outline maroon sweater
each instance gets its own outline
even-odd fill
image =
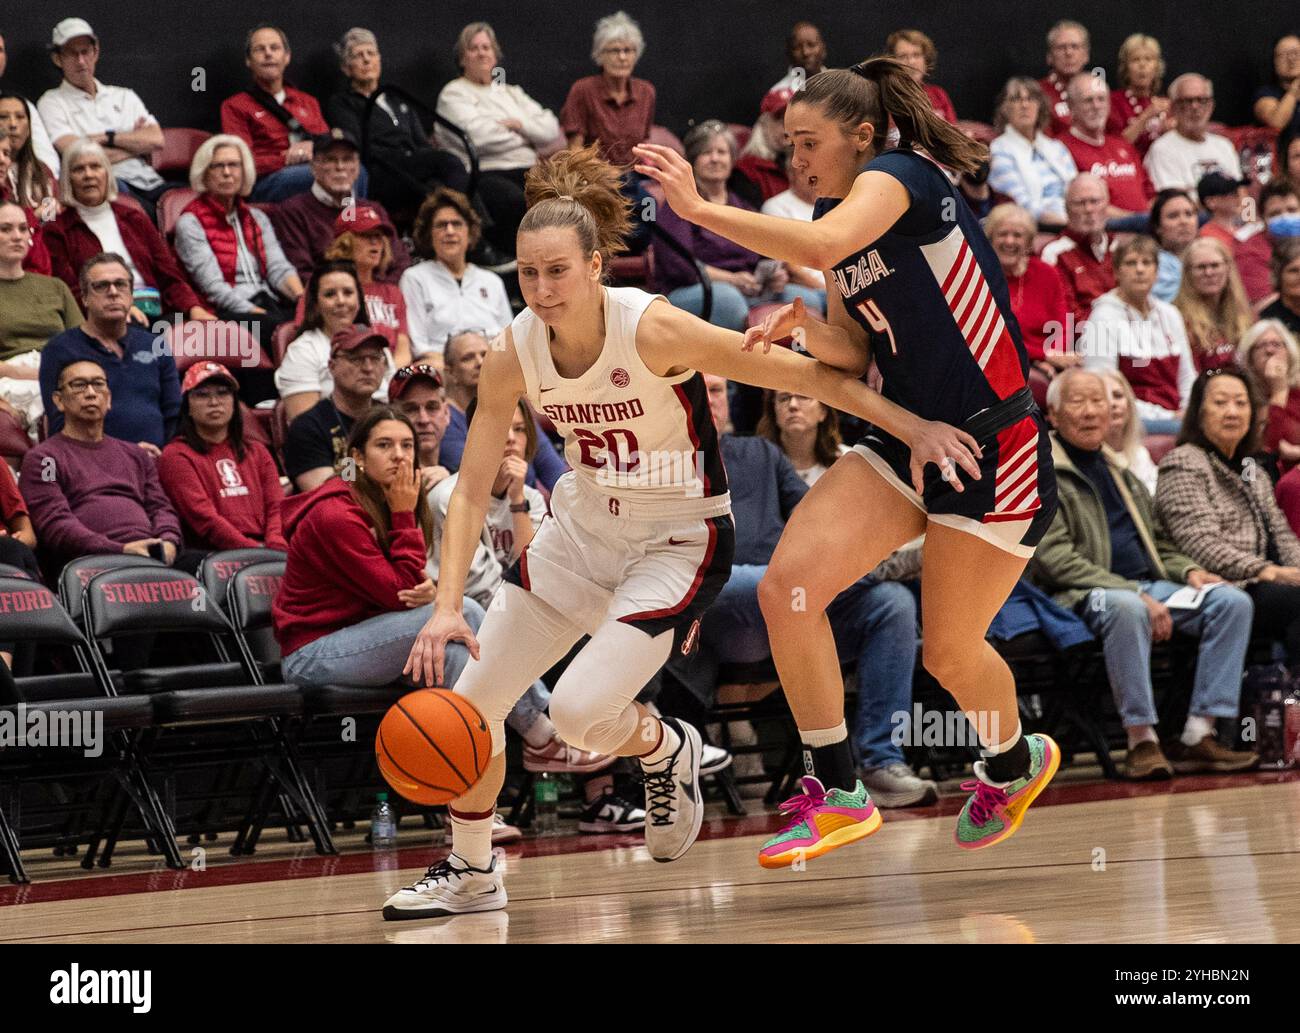
[[[427,546],[413,513],[394,513],[389,558],[378,547],[374,529],[361,506],[353,498],[350,484],[335,476],[310,493],[285,499],[282,509],[284,535],[288,542],[288,557],[284,579],[273,605],[274,630],[285,657],[315,640],[378,615],[407,609],[396,593],[415,587],[426,579]]]
[[[188,314],[190,309],[202,305],[182,272],[175,257],[148,217],[135,207],[115,201],[110,204],[130,258],[146,285],[159,289],[165,310]],[[104,250],[99,240],[84,222],[76,208],[70,206],[44,228],[44,239],[50,253],[52,272],[69,286],[78,302],[82,303],[79,274],[86,261]]]
[[[165,447],[158,465],[159,478],[181,520],[189,545],[214,550],[263,547],[285,551],[286,544],[281,531],[281,505],[284,495],[271,454],[259,443],[246,441],[243,462],[238,460],[229,442],[209,446],[206,454],[197,452],[181,438],[176,438]]]

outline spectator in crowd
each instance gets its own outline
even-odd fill
[[[1087,29],[1076,21],[1060,20],[1047,33],[1047,63],[1050,71],[1038,84],[1047,100],[1052,136],[1060,136],[1072,124],[1068,98],[1068,85],[1072,77],[1080,73],[1088,64],[1090,57],[1090,37]]]
[[[1300,661],[1300,543],[1275,501],[1272,482],[1251,457],[1257,451],[1259,403],[1243,373],[1229,367],[1200,374],[1193,388],[1178,446],[1162,458],[1156,496],[1157,514],[1177,548],[1205,570],[1246,589],[1255,603],[1253,633],[1282,641],[1292,665]]]
[[[1061,228],[1067,221],[1065,202],[1066,189],[1077,174],[1075,163],[1063,143],[1044,135],[1049,123],[1049,106],[1040,86],[1031,79],[1017,76],[1008,80],[998,99],[995,127],[1001,134],[990,144],[991,166],[989,184],[994,191],[1005,195],[1029,211],[1043,228]]]
[[[396,366],[407,366],[411,360],[409,331],[405,298],[393,278],[395,229],[372,202],[361,202],[357,207],[340,213],[334,223],[334,239],[324,252],[323,261],[352,261],[363,290],[371,325],[388,337]],[[305,316],[306,296],[300,297],[295,318],[300,320]]]
[[[62,154],[79,138],[87,138],[104,146],[118,181],[141,201],[152,219],[157,200],[169,186],[150,164],[150,156],[163,147],[164,139],[161,126],[132,89],[102,84],[94,77],[100,53],[99,42],[90,25],[81,18],[67,18],[55,25],[50,46],[51,59],[63,76],[59,86],[44,93],[38,102],[38,111],[55,148]]]
[[[1267,407],[1263,444],[1264,451],[1277,457],[1279,471],[1284,474],[1300,463],[1300,348],[1294,335],[1280,320],[1262,319],[1252,325],[1241,335],[1236,364],[1244,371],[1256,394]]]
[[[785,264],[771,260],[761,261],[758,255],[692,223],[686,222],[666,203],[658,208],[658,228],[672,237],[699,262],[703,263],[712,282],[712,308],[710,323],[739,331],[745,327],[750,307],[770,301],[788,302],[802,296],[807,304],[817,306],[823,301],[814,290],[792,284]],[[721,121],[711,120],[695,125],[684,141],[685,157],[693,166],[697,187],[704,199],[741,208],[750,208],[727,184],[736,160],[736,142],[730,130]],[[667,247],[656,249],[654,275],[657,291],[666,294],[670,303],[699,315],[702,311],[703,293],[695,266]]]
[[[1198,209],[1196,203],[1187,192],[1179,189],[1160,190],[1153,201],[1149,218],[1150,235],[1157,241],[1159,249],[1157,281],[1152,293],[1161,301],[1172,302],[1181,287],[1183,272],[1183,257],[1187,249],[1198,234]]]
[[[766,390],[763,397],[763,411],[756,428],[757,434],[773,442],[787,458],[800,478],[811,488],[847,448],[841,439],[835,412],[818,400],[786,391]]]
[[[1300,135],[1291,136],[1284,134],[1278,137],[1277,146],[1277,161],[1279,177],[1290,183],[1296,190],[1300,192]]]
[[[8,189],[8,195],[33,211],[41,221],[47,221],[55,215],[53,203],[57,192],[57,177],[53,170],[59,164],[49,165],[40,157],[32,120],[34,110],[24,98],[17,94],[0,92],[0,129],[5,130],[9,141],[10,163],[6,176],[0,178],[0,189]]]
[[[927,81],[933,74],[937,61],[937,48],[929,36],[917,29],[902,29],[891,33],[886,40],[885,53],[909,67],[915,80],[925,91],[935,112],[953,125],[958,121],[955,108],[949,96],[941,86]]]
[[[322,262],[309,282],[306,311],[300,334],[291,342],[274,375],[275,384],[284,405],[285,416],[290,422],[331,394],[333,387],[331,372],[332,343],[337,334],[356,325],[371,329],[362,287],[352,262],[344,260]],[[393,368],[391,354],[386,346],[384,376],[375,393],[379,397],[385,394],[388,377]],[[383,336],[377,329],[374,334]]]
[[[499,275],[468,261],[468,252],[476,246],[481,232],[481,220],[463,193],[443,188],[430,195],[421,206],[413,226],[413,249],[418,260],[401,275],[400,288],[406,303],[412,355],[441,367],[448,336],[456,329],[479,326],[493,336],[514,318],[504,283]]]
[[[1263,299],[1271,293],[1271,275],[1272,244],[1263,222],[1253,218],[1247,221],[1244,217],[1247,212],[1254,213],[1257,207],[1248,194],[1246,182],[1230,179],[1218,172],[1209,172],[1200,179],[1196,189],[1202,205],[1211,216],[1198,233],[1202,237],[1216,239],[1226,247],[1232,257],[1247,297],[1252,303]]]
[[[1066,191],[1065,200],[1068,222],[1062,233],[1043,248],[1041,258],[1047,264],[1055,267],[1065,287],[1067,304],[1076,324],[1076,332],[1088,320],[1093,304],[1101,295],[1114,288],[1116,282],[1111,252],[1113,244],[1105,228],[1109,195],[1104,181],[1088,172],[1075,177]]]
[[[1166,69],[1160,44],[1153,36],[1137,33],[1128,36],[1120,46],[1117,63],[1118,87],[1111,91],[1110,113],[1106,131],[1122,135],[1144,158],[1151,145],[1165,130],[1170,101],[1163,94],[1163,81]]]
[[[1252,322],[1252,311],[1229,248],[1217,238],[1203,236],[1192,242],[1185,253],[1183,283],[1173,303],[1183,318],[1192,355],[1197,372],[1235,363],[1241,338]]]
[[[80,271],[88,260],[105,252],[118,254],[127,261],[132,280],[131,321],[147,327],[165,311],[180,313],[191,320],[211,320],[217,317],[202,305],[181,270],[174,255],[154,225],[139,208],[118,199],[118,191],[107,156],[101,146],[85,139],[75,141],[65,151],[59,191],[64,207],[58,218],[46,226],[44,236],[50,252],[53,272],[70,287],[80,302]]]
[[[1281,216],[1300,214],[1300,195],[1295,186],[1284,177],[1271,179],[1261,190],[1259,198],[1259,210],[1266,225]]]
[[[21,206],[11,201],[0,201],[0,410],[18,421],[24,429],[34,430],[44,410],[38,378],[41,351],[50,338],[81,323],[82,314],[70,289],[59,279],[25,271],[24,262],[31,247],[31,231],[26,214]]]
[[[1106,182],[1110,200],[1108,211],[1109,217],[1121,217],[1139,213],[1144,220],[1155,192],[1137,150],[1121,136],[1107,131],[1106,124],[1109,113],[1110,95],[1104,80],[1087,72],[1081,72],[1070,79],[1067,93],[1071,116],[1071,125],[1059,138],[1069,151],[1077,169],[1097,176]]]
[[[601,156],[613,164],[625,166],[635,163],[631,148],[648,139],[654,123],[656,92],[652,82],[633,76],[634,68],[646,49],[640,26],[622,11],[600,19],[595,28],[591,56],[601,73],[580,78],[571,86],[560,115],[560,125],[570,148],[580,148],[594,142],[599,143]]]
[[[26,119],[29,125],[36,159],[52,172],[59,168],[59,158],[35,104],[28,97],[8,91],[0,82],[0,94],[16,96],[24,102]],[[3,80],[7,64],[7,50],[4,36],[0,33],[0,80]]]
[[[1278,295],[1275,301],[1263,308],[1259,314],[1261,319],[1275,319],[1281,321],[1292,334],[1300,336],[1300,238],[1286,238],[1278,241],[1274,248],[1272,265],[1273,283]]]
[[[790,185],[788,189],[770,198],[762,204],[761,212],[766,214],[809,222],[813,221],[814,209],[817,192],[809,181],[806,171],[796,167],[793,160],[793,150],[785,152],[785,172]],[[793,284],[821,292],[820,311],[826,312],[825,294],[826,286],[824,272],[811,267],[798,267],[786,265]]]
[[[474,22],[462,28],[455,46],[455,59],[463,74],[446,85],[438,95],[437,113],[463,129],[478,154],[480,173],[478,191],[494,221],[486,233],[497,250],[513,255],[517,228],[525,212],[524,177],[538,159],[538,151],[560,139],[560,125],[555,115],[527,94],[520,85],[506,82],[500,71],[504,57],[492,27],[485,22]],[[441,146],[468,164],[468,157],[460,140],[439,124],[436,134]]]
[[[419,116],[404,99],[381,92],[371,110],[365,132],[363,128],[366,106],[382,84],[382,59],[375,35],[365,28],[351,28],[334,47],[349,85],[331,96],[325,106],[330,125],[343,130],[358,140],[367,137],[368,195],[379,201],[406,226],[425,196],[443,185],[464,193],[468,186],[468,170],[457,156],[433,146]]]
[[[152,556],[169,564],[177,560],[182,541],[180,524],[159,481],[154,457],[135,445],[106,435],[104,423],[113,401],[105,368],[97,361],[80,358],[55,371],[54,408],[62,416],[62,428],[25,454],[19,484],[38,537],[53,562],[50,569],[61,568],[67,561],[84,555],[118,553]],[[182,562],[177,565],[193,573],[199,556]]]
[[[81,268],[80,285],[87,315],[85,323],[54,336],[41,351],[39,373],[41,393],[51,432],[60,430],[64,419],[53,403],[61,370],[71,362],[83,359],[97,363],[105,372],[115,405],[101,416],[106,435],[138,445],[156,457],[175,431],[180,409],[180,390],[176,366],[169,350],[154,332],[129,321],[132,298],[132,276],[126,260],[114,253],[102,253],[89,259]]]
[[[313,138],[329,131],[315,98],[287,84],[284,77],[292,57],[287,35],[277,26],[262,24],[250,31],[245,40],[245,64],[252,76],[251,85],[221,102],[221,133],[240,138],[251,151],[253,168],[248,172],[245,195],[258,202],[276,202],[310,189],[312,181]]]
[[[243,140],[236,136],[218,134],[202,143],[191,162],[190,184],[199,195],[185,207],[175,226],[175,245],[178,256],[201,294],[205,296],[220,318],[243,322],[256,315],[262,328],[262,338],[268,341],[274,328],[292,317],[292,304],[304,291],[297,272],[283,253],[270,220],[264,212],[248,203],[254,176],[252,155]]]
[[[273,626],[282,651],[284,677],[295,684],[387,686],[399,680],[413,641],[426,620],[437,589],[424,573],[433,520],[419,477],[413,425],[398,409],[380,405],[359,420],[346,443],[355,477],[330,479],[320,489],[286,501],[282,518],[289,551],[284,578],[272,606]],[[457,643],[448,646],[445,671],[447,687],[453,686],[469,657],[464,645]],[[462,606],[467,623],[476,630],[485,613],[468,597]]]
[[[442,374],[430,364],[417,363],[398,370],[389,381],[387,394],[390,404],[395,405],[410,419],[415,429],[421,476],[424,489],[429,491],[450,476],[450,472],[441,462],[441,444],[449,423],[451,409],[446,396]],[[440,541],[440,536],[435,536],[434,544]]]
[[[6,462],[0,461],[0,562],[22,570],[33,581],[41,581],[41,573],[35,553],[36,543],[34,528],[12,472]],[[0,641],[0,661],[6,668],[14,668],[15,641]]]
[[[1117,287],[1098,298],[1093,307],[1080,349],[1088,369],[1119,368],[1134,389],[1139,414],[1147,433],[1168,434],[1177,433],[1196,373],[1182,317],[1174,306],[1154,298],[1151,292],[1156,277],[1158,245],[1150,236],[1136,236],[1117,246],[1113,254]]]
[[[783,90],[799,91],[810,78],[826,68],[827,49],[819,28],[809,21],[799,21],[793,25],[786,41],[786,54],[789,65],[786,75],[770,87],[768,92]]]
[[[1243,179],[1238,155],[1230,140],[1208,130],[1214,108],[1213,84],[1205,77],[1193,72],[1175,78],[1169,89],[1172,127],[1150,146],[1145,157],[1146,166],[1156,190],[1175,188],[1191,191],[1208,171],[1217,171],[1234,180]]]
[[[331,340],[328,370],[333,382],[333,391],[290,423],[283,452],[286,473],[300,492],[309,492],[342,470],[348,455],[347,442],[357,421],[368,412],[388,368],[389,359],[386,338],[366,325],[356,325],[339,330]]]
[[[12,201],[24,209],[31,235],[31,245],[24,263],[24,270],[50,276],[52,270],[48,249],[44,239],[43,228],[37,209],[21,202],[10,177],[12,170],[12,148],[8,130],[0,123],[0,201]]]
[[[1109,681],[1128,741],[1125,776],[1134,780],[1169,778],[1174,774],[1249,770],[1259,762],[1255,753],[1231,751],[1215,739],[1215,719],[1238,717],[1243,668],[1250,639],[1253,608],[1251,598],[1179,551],[1156,519],[1152,499],[1139,479],[1105,446],[1111,412],[1103,379],[1086,370],[1069,370],[1048,388],[1054,464],[1058,473],[1059,508],[1032,561],[1033,578],[1063,606],[1079,614],[1101,641]],[[1160,747],[1151,675],[1151,644],[1167,640],[1175,629],[1200,639],[1189,711],[1180,737]],[[1195,608],[1165,605],[1184,584],[1196,589],[1215,585]]]
[[[245,438],[242,415],[237,397],[238,383],[232,374],[217,362],[204,361],[189,367],[182,385],[181,413],[176,437],[164,447],[158,466],[159,479],[181,522],[188,545],[207,551],[248,548],[287,549],[281,530],[281,506],[284,496],[274,459],[262,444]]]
[[[336,236],[336,222],[356,216],[360,209],[356,185],[362,169],[359,143],[348,131],[336,128],[314,139],[310,167],[313,179],[309,189],[285,199],[271,209],[271,221],[285,255],[303,279],[310,274]],[[394,280],[409,263],[409,258],[382,206],[368,202],[388,228],[390,244],[397,266],[391,273]]]
[[[1098,371],[1106,387],[1110,416],[1106,437],[1106,444],[1146,488],[1149,494],[1154,497],[1157,482],[1158,468],[1144,442],[1144,436],[1137,411],[1136,398],[1126,378],[1116,368]]]
[[[1297,110],[1297,101],[1300,97],[1300,36],[1294,33],[1287,33],[1278,38],[1273,47],[1273,62],[1274,82],[1261,87],[1256,91],[1253,109],[1256,120],[1262,125],[1292,136],[1300,131],[1300,114]]]
[[[1007,280],[1009,296],[1030,361],[1050,380],[1058,371],[1081,362],[1081,357],[1075,352],[1073,336],[1068,333],[1068,316],[1070,312],[1065,285],[1057,271],[1032,253],[1036,226],[1030,213],[1018,205],[1005,203],[995,207],[986,219],[985,229]]]
[[[786,155],[790,148],[790,143],[784,127],[784,114],[792,93],[788,91],[773,91],[763,98],[758,118],[736,164],[736,170],[755,186],[763,202],[790,188],[786,170]]]
[[[449,421],[441,446],[441,460],[448,470],[458,471],[468,431],[468,412],[477,395],[480,374],[489,344],[484,332],[477,329],[466,329],[453,332],[447,343],[444,375],[449,406]],[[568,467],[548,438],[538,432],[538,444],[531,461],[527,483],[540,483],[548,492]]]
[[[739,436],[731,432],[726,378],[705,374],[709,401],[730,483],[736,524],[746,530],[737,538],[731,578],[702,620],[699,652],[691,664],[670,660],[668,671],[704,705],[712,705],[720,663],[756,663],[771,657],[768,636],[758,601],[758,586],[789,516],[810,488],[796,473],[791,462],[772,441],[759,436]],[[917,646],[915,597],[904,585],[864,577],[838,595],[827,611],[841,659],[856,661],[858,708],[852,720],[852,736],[862,765],[859,774],[878,806],[897,807],[933,802],[938,794],[934,783],[918,778],[904,760],[901,747],[892,737],[901,715],[909,715]]]

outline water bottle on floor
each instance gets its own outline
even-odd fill
[[[543,772],[537,776],[534,785],[534,800],[533,831],[536,836],[552,836],[558,834],[558,814],[559,784],[555,776],[548,772]]]
[[[396,842],[397,828],[395,811],[388,802],[388,794],[380,791],[376,798],[376,805],[372,812],[370,824],[370,834],[372,849],[386,849],[394,847]]]

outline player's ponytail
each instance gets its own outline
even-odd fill
[[[907,66],[892,58],[878,57],[866,60],[848,69],[830,69],[813,76],[803,91],[796,93],[791,103],[812,103],[821,105],[827,117],[842,126],[857,126],[866,121],[874,127],[876,140],[883,146],[891,117],[899,130],[901,147],[920,147],[941,164],[967,174],[974,174],[988,158],[987,148],[967,136],[935,113],[925,92],[913,79]]]
[[[520,232],[556,227],[573,227],[584,253],[601,252],[604,268],[608,269],[613,256],[625,250],[630,230],[630,202],[621,192],[622,170],[599,157],[598,144],[594,143],[584,148],[565,150],[535,165],[525,177],[525,196],[528,208],[519,228]]]

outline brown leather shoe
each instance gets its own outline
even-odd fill
[[[1141,781],[1170,779],[1173,775],[1174,769],[1162,751],[1158,743],[1150,740],[1140,742],[1128,751],[1125,763],[1124,774],[1128,780]]]
[[[1188,747],[1179,739],[1169,742],[1166,747],[1166,753],[1173,766],[1174,771],[1180,774],[1209,773],[1228,773],[1246,771],[1255,768],[1259,762],[1258,754],[1252,752],[1231,750],[1221,744],[1211,735],[1206,735],[1195,747]]]

